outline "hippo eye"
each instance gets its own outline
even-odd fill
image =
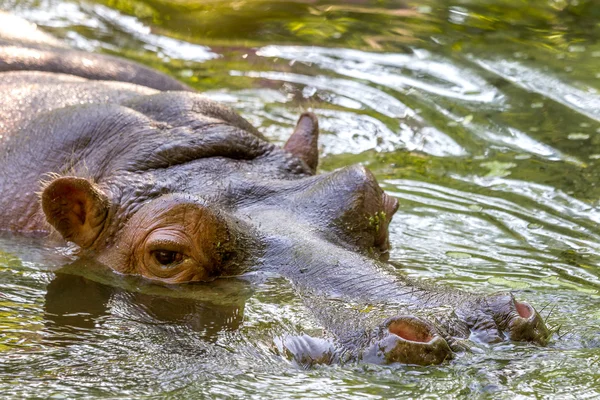
[[[161,265],[170,267],[180,263],[184,258],[183,254],[178,252],[165,250],[159,250],[154,252],[153,250],[152,255],[157,262]]]

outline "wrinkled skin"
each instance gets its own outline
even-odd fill
[[[386,261],[389,249],[388,225],[397,207],[397,201],[383,193],[372,174],[364,166],[354,165],[326,174],[315,174],[318,161],[318,125],[315,115],[304,113],[284,149],[273,145],[234,111],[209,100],[172,79],[127,61],[69,50],[36,30],[32,40],[20,39],[15,47],[13,37],[0,42],[0,85],[4,93],[0,102],[0,228],[17,232],[54,232],[78,246],[78,257],[102,263],[120,274],[134,275],[169,284],[211,280],[256,271],[275,272],[289,279],[330,333],[331,339],[316,339],[305,336],[278,339],[279,350],[294,357],[300,364],[361,360],[379,363],[437,364],[451,358],[454,351],[463,349],[462,340],[471,337],[488,343],[509,340],[547,343],[549,333],[537,312],[528,303],[516,301],[510,294],[480,296],[438,288],[426,288],[398,277]],[[333,304],[340,300],[377,305],[378,312],[357,315]]]

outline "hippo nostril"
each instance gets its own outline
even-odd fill
[[[408,315],[394,317],[386,321],[379,332],[377,340],[362,353],[361,358],[366,362],[387,364],[399,362],[409,364],[426,365],[439,364],[452,358],[452,351],[445,339],[441,337],[433,324],[426,320]]]
[[[517,341],[529,341],[538,343],[542,345],[546,345],[550,337],[551,333],[546,326],[540,316],[531,305],[525,302],[521,302],[514,300],[514,305],[517,315],[510,320],[509,325],[510,339]]]
[[[423,324],[413,320],[395,320],[388,327],[389,332],[405,340],[416,342],[427,343],[431,341],[434,337],[429,328]]]
[[[534,312],[532,306],[525,302],[519,302],[515,300],[514,303],[516,310],[521,318],[528,319],[534,314]]]

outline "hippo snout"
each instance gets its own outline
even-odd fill
[[[452,358],[452,351],[444,338],[440,335],[432,324],[425,320],[412,316],[398,316],[389,319],[384,323],[374,344],[367,348],[363,354],[362,360],[370,363],[383,364],[388,364],[397,362],[406,364],[429,365],[439,364]]]

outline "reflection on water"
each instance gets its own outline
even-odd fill
[[[154,326],[158,331],[168,333],[171,329],[175,335],[178,328],[197,332],[197,337],[207,341],[215,342],[220,332],[236,330],[242,322],[245,299],[240,299],[238,293],[245,293],[243,281],[224,281],[218,283],[235,285],[236,296],[232,297],[222,293],[216,304],[194,298],[177,297],[163,296],[130,291],[99,283],[77,275],[58,273],[46,287],[44,307],[47,334],[46,341],[61,342],[72,340],[86,340],[81,336],[84,331],[86,336],[95,334],[92,330],[109,315]],[[203,288],[197,287],[194,294],[199,295]]]
[[[531,302],[557,331],[547,349],[517,342],[475,347],[444,366],[432,367],[350,365],[300,370],[277,352],[273,339],[286,335],[324,335],[322,328],[289,283],[276,277],[254,276],[207,285],[164,288],[103,272],[83,263],[56,270],[71,261],[42,240],[0,238],[0,392],[9,397],[90,396],[131,397],[161,394],[179,397],[342,398],[437,397],[460,396],[505,398],[547,396],[599,397],[600,365],[600,235],[599,188],[600,132],[599,108],[600,12],[594,1],[503,0],[340,2],[302,1],[122,1],[0,0],[0,6],[35,22],[75,47],[125,56],[167,72],[239,111],[276,143],[284,142],[302,110],[310,107],[319,115],[322,132],[322,171],[360,162],[370,167],[388,192],[399,198],[401,206],[391,226],[392,258],[404,267],[400,272],[416,279],[477,292],[509,290]]]

